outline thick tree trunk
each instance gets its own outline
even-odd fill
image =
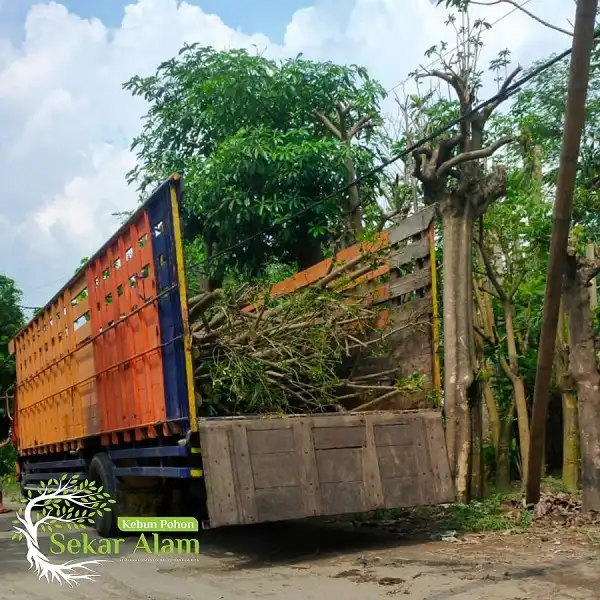
[[[577,396],[570,392],[564,392],[562,396],[563,420],[563,456],[562,479],[568,491],[575,492],[579,490],[580,457],[579,436],[578,407],[578,403]]]
[[[580,449],[581,455],[581,479],[583,494],[583,510],[600,510],[600,376],[597,370],[591,313],[589,305],[589,295],[586,285],[587,281],[578,272],[576,257],[569,257],[564,295],[565,306],[569,319],[570,357],[570,371],[577,388],[579,404]]]
[[[458,215],[450,209],[443,210],[444,244],[444,284],[443,288],[444,340],[444,403],[446,415],[446,439],[451,469],[455,479],[457,498],[458,502],[469,502],[471,443],[470,390],[474,380],[475,358],[473,327],[472,251],[473,219],[468,215]]]

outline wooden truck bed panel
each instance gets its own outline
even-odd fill
[[[454,502],[454,491],[449,469],[440,412],[434,411],[414,412],[366,413],[351,415],[327,415],[280,418],[255,418],[200,421],[199,426],[211,527],[254,523],[368,511],[383,508],[394,508]]]

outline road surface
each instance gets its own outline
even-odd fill
[[[139,552],[133,553],[137,538],[128,539],[110,562],[94,567],[99,576],[94,582],[85,581],[73,588],[38,580],[26,561],[26,543],[10,540],[13,515],[0,515],[0,600],[23,598],[34,600],[164,600],[248,600],[252,599],[287,600],[370,600],[394,597],[416,600],[589,600],[600,598],[600,548],[591,544],[585,537],[562,532],[519,535],[472,535],[453,541],[412,540],[397,534],[366,528],[316,523],[294,523],[210,531],[199,534],[200,554],[180,560],[150,558],[139,560]],[[49,540],[45,538],[40,545],[45,549]]]

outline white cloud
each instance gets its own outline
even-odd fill
[[[218,16],[206,14],[199,7],[175,0],[131,0],[119,28],[108,29],[99,19],[83,20],[56,2],[41,3],[30,8],[24,27],[24,41],[18,48],[0,37],[0,175],[3,185],[0,207],[0,271],[15,277],[24,291],[27,304],[41,304],[51,296],[61,278],[68,279],[83,255],[90,255],[119,224],[110,213],[131,208],[135,203],[135,191],[127,188],[123,176],[135,161],[127,149],[132,137],[139,131],[145,106],[122,89],[120,85],[133,74],[149,75],[161,61],[173,56],[184,42],[196,42],[221,48],[241,47],[265,49],[271,57],[294,56],[302,51],[306,57],[362,64],[389,89],[423,62],[423,50],[442,39],[451,39],[444,26],[445,12],[424,0],[316,0],[314,6],[297,11],[286,28],[282,46],[272,43],[265,35],[246,35],[225,25]],[[552,51],[561,50],[571,42],[567,36],[546,29],[517,11],[496,24],[487,39],[484,62],[507,45],[524,67]],[[574,4],[561,0],[530,0],[527,8],[562,26],[574,11]],[[491,23],[512,9],[502,4],[482,10]]]

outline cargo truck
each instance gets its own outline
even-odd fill
[[[205,528],[361,512],[377,509],[452,502],[454,491],[449,471],[440,411],[434,409],[284,416],[258,415],[223,418],[198,418],[196,406],[180,213],[183,188],[182,178],[175,174],[161,185],[11,341],[10,349],[16,356],[17,372],[13,433],[18,452],[17,477],[23,491],[38,489],[39,484],[75,472],[93,480],[118,499],[115,510],[96,520],[98,534],[105,537],[117,534],[116,517],[169,511],[200,515]],[[432,220],[433,212],[402,224],[404,237],[416,234]]]

